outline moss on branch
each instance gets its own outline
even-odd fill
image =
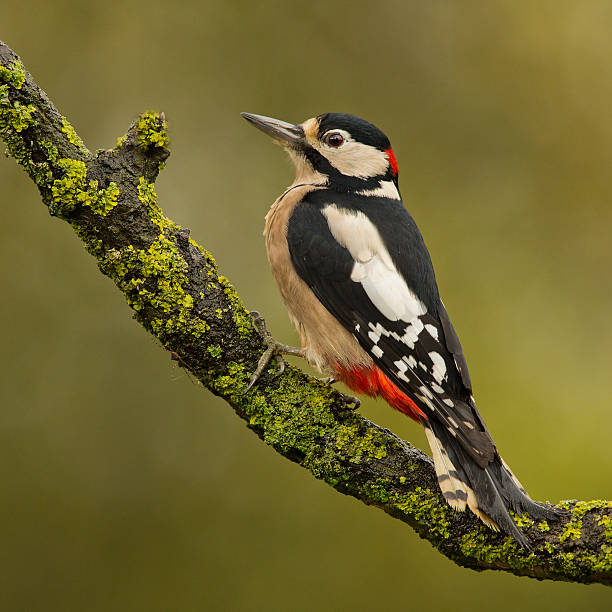
[[[212,392],[225,399],[254,432],[269,445],[339,491],[374,506],[407,523],[457,564],[476,569],[495,569],[538,578],[612,584],[612,504],[607,501],[570,501],[560,504],[569,512],[554,522],[536,523],[524,515],[516,520],[535,548],[531,553],[522,550],[513,539],[487,529],[470,514],[453,512],[440,495],[430,459],[417,449],[359,415],[344,404],[343,397],[328,386],[288,365],[282,377],[274,365],[267,369],[256,387],[245,394],[249,377],[265,347],[232,284],[219,274],[213,257],[189,237],[189,232],[166,218],[157,203],[154,183],[169,154],[167,126],[164,114],[148,112],[138,117],[113,149],[91,154],[67,120],[61,116],[24,68],[17,55],[0,42],[0,132],[9,152],[35,182],[50,213],[69,222],[101,269],[123,293],[137,320]]]

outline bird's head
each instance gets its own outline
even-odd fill
[[[258,128],[271,136],[287,150],[296,167],[296,181],[302,183],[327,184],[339,190],[371,192],[383,189],[386,184],[396,189],[398,178],[398,168],[396,159],[388,138],[377,127],[365,120],[349,114],[325,113],[296,125],[268,117],[246,113],[242,113],[243,117]]]

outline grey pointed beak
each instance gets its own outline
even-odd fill
[[[242,112],[241,116],[262,131],[278,140],[283,144],[298,145],[304,141],[304,131],[300,126],[292,124],[276,119],[264,116]]]

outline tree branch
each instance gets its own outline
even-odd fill
[[[0,41],[0,132],[11,154],[35,182],[50,213],[70,223],[104,274],[110,277],[125,296],[138,321],[188,370],[215,394],[223,398],[262,440],[342,493],[350,495],[405,522],[457,564],[475,569],[496,569],[542,579],[612,584],[612,502],[563,502],[569,513],[555,522],[536,524],[525,516],[518,523],[534,546],[534,553],[523,551],[513,539],[485,528],[471,513],[456,513],[449,508],[439,492],[431,460],[425,454],[351,410],[336,391],[289,365],[281,377],[277,368],[268,367],[256,387],[245,395],[247,383],[265,346],[229,280],[219,275],[213,257],[189,237],[189,232],[164,217],[158,205],[153,183],[169,154],[164,114],[146,113],[140,116],[112,150],[90,153],[66,119],[61,116],[12,51]]]

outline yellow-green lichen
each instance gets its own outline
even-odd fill
[[[164,216],[162,211],[157,204],[157,195],[153,183],[148,182],[145,178],[141,176],[137,187],[139,200],[144,204],[150,219],[154,223],[159,227],[162,232],[166,230],[179,230],[179,226]]]
[[[466,534],[461,537],[460,548],[464,555],[493,566],[501,565],[509,567],[516,570],[534,567],[540,563],[535,554],[523,551],[518,543],[512,538],[508,536],[499,544],[490,544],[491,532],[484,527],[479,525],[473,533]]]
[[[604,537],[608,540],[612,542],[612,516],[607,515],[602,517],[598,521],[598,525],[605,527],[604,528]]]
[[[278,388],[265,387],[265,396],[258,393],[258,386],[244,396],[250,373],[236,363],[231,371],[212,380],[212,388],[244,411],[250,424],[258,429],[264,441],[291,457],[299,457],[299,462],[316,476],[345,492],[352,494],[368,503],[382,506],[390,512],[405,515],[425,525],[434,538],[446,539],[450,536],[450,509],[436,492],[421,487],[406,493],[396,492],[390,478],[380,478],[356,484],[351,482],[345,462],[356,463],[383,459],[389,451],[384,433],[367,426],[358,415],[348,422],[339,422],[332,410],[335,392],[324,384],[304,389],[289,366],[279,381]]]
[[[543,543],[542,550],[546,551],[547,553],[552,554],[556,551],[555,550],[553,546],[550,542],[547,541]]]
[[[36,109],[32,104],[24,105],[16,99],[12,104],[9,95],[11,89],[20,90],[25,80],[25,72],[23,66],[18,59],[8,68],[0,66],[0,128],[4,136],[7,132],[11,132],[19,133],[36,123],[34,116]]]
[[[464,535],[461,541],[461,549],[464,555],[469,556],[495,567],[507,567],[519,571],[539,566],[542,562],[533,554],[522,551],[515,541],[507,537],[502,545],[492,545],[487,543],[488,537],[484,528],[479,527],[481,533]],[[546,570],[548,576],[552,570],[564,576],[574,578],[612,569],[612,546],[609,551],[605,545],[601,546],[601,553],[567,552],[559,551],[550,541],[545,541],[538,549],[550,556],[550,568]],[[568,530],[568,536],[560,540],[567,540],[574,539],[576,524]],[[550,531],[548,524],[541,531]],[[583,504],[589,505],[590,501]],[[584,508],[578,511],[583,512]]]
[[[266,388],[266,392],[272,405],[280,404],[279,409],[269,413],[267,423],[274,426],[267,428],[264,432],[264,438],[267,442],[284,451],[294,448],[298,448],[307,454],[306,464],[310,464],[318,476],[322,475],[321,469],[330,461],[330,457],[319,454],[327,444],[320,445],[324,437],[336,423],[330,408],[332,401],[332,391],[322,385],[304,393],[297,386],[293,376],[282,375],[278,389]]]
[[[450,508],[440,497],[437,491],[433,492],[428,488],[416,487],[414,491],[399,493],[392,489],[390,478],[379,478],[372,481],[367,482],[360,488],[360,496],[364,501],[381,506],[390,511],[398,511],[404,515],[426,526],[431,536],[438,539],[445,540],[450,537]]]
[[[216,344],[207,347],[207,350],[212,357],[216,359],[220,358],[222,354],[222,350],[220,345]]]
[[[528,529],[534,526],[535,521],[529,517],[529,515],[525,513],[521,515],[511,510],[510,513],[518,527],[524,529]]]
[[[76,206],[77,198],[85,186],[87,171],[85,163],[83,161],[64,158],[57,162],[58,167],[64,171],[64,176],[60,179],[54,180],[52,187],[52,203],[50,207],[51,214],[58,214],[72,211]]]
[[[55,164],[60,158],[60,156],[56,146],[52,143],[46,140],[42,140],[40,143],[40,147],[45,151],[47,159],[51,164]]]
[[[23,85],[25,81],[25,70],[20,60],[16,59],[8,67],[0,66],[0,132],[7,145],[7,152],[17,160],[23,166],[33,179],[37,181],[36,164],[32,161],[31,152],[25,145],[22,136],[23,131],[37,124],[35,115],[38,109],[32,104],[23,105],[19,100],[11,101],[11,91],[14,95]]]
[[[11,104],[8,95],[8,86],[3,84],[0,88],[0,127],[4,133],[8,129],[16,133],[19,133],[36,124],[36,120],[34,115],[36,108],[33,104],[23,105],[17,100]]]
[[[591,511],[600,509],[603,510],[612,508],[612,502],[604,500],[581,501],[573,500],[565,500],[558,505],[570,512],[570,521],[566,524],[562,533],[559,538],[561,542],[576,540],[580,538],[582,533],[582,525],[584,516]],[[605,536],[609,539],[612,538],[612,533]]]
[[[612,548],[605,545],[601,547],[601,554],[597,554],[581,552],[575,552],[559,553],[553,556],[552,560],[566,577],[570,577],[574,579],[580,579],[581,576],[588,576],[600,573],[612,571]]]
[[[384,434],[372,428],[367,429],[365,434],[360,432],[360,424],[353,425],[342,425],[338,427],[336,439],[336,448],[341,451],[345,451],[350,458],[349,461],[353,463],[358,463],[375,459],[381,459],[387,455],[387,450]]]
[[[550,531],[550,527],[546,521],[543,521],[539,523],[538,522],[537,526],[542,532],[546,532]]]
[[[25,68],[19,57],[11,63],[9,67],[0,66],[0,82],[8,85],[19,91],[25,82]]]
[[[230,361],[227,365],[227,374],[223,374],[214,378],[211,382],[211,387],[216,393],[230,401],[244,407],[251,407],[252,401],[256,396],[254,395],[248,403],[244,396],[248,382],[248,377],[243,364]]]
[[[437,491],[433,492],[428,488],[416,487],[414,491],[404,494],[392,493],[389,498],[389,503],[418,522],[426,524],[432,537],[436,538],[447,539],[450,537],[450,518],[451,509],[441,498]]]
[[[242,337],[246,337],[250,336],[252,329],[252,319],[250,315],[246,310],[241,300],[233,287],[227,278],[223,276],[218,276],[218,280],[232,308],[232,316],[239,333]]]
[[[60,216],[70,213],[80,204],[89,208],[95,213],[101,216],[107,215],[117,204],[119,190],[115,182],[111,182],[106,189],[98,189],[98,182],[94,180],[87,182],[87,168],[85,162],[68,158],[63,158],[58,160],[56,164],[64,173],[62,178],[54,180],[51,189],[52,199],[49,207],[51,213]]]
[[[361,488],[361,492],[363,495],[363,499],[369,503],[383,507],[389,504],[391,494],[391,482],[389,478],[378,478],[371,481],[368,481],[363,484]]]
[[[164,315],[150,318],[148,325],[152,332],[164,339],[173,334],[187,334],[196,338],[201,337],[209,328],[205,321],[201,320],[194,311],[194,298],[186,289],[188,284],[186,263],[180,254],[174,237],[161,233],[148,249],[136,249],[131,245],[119,250],[113,249],[100,259],[100,268],[113,279],[125,295],[130,306],[138,312],[153,308]]]
[[[607,529],[612,520],[609,515],[595,515],[596,523],[604,527],[604,539],[608,542],[601,545],[598,551],[592,552],[565,552],[558,550],[551,544],[547,542],[543,545],[543,549],[551,555],[552,561],[566,577],[578,578],[602,572],[612,572],[612,530]],[[612,502],[604,500],[581,501],[573,500],[565,500],[558,505],[570,512],[570,520],[566,524],[559,538],[560,543],[571,542],[581,538],[584,518],[588,512],[599,510],[609,510],[612,506]]]
[[[573,499],[568,500],[564,500],[559,503],[559,507],[570,511],[571,515],[576,518],[581,518],[588,512],[592,510],[599,509],[603,510],[612,508],[612,501],[602,500],[580,501]]]
[[[152,147],[163,148],[167,148],[169,144],[167,129],[167,124],[161,114],[153,112],[146,112],[141,115],[136,123],[136,127],[138,139],[138,145],[142,150],[146,150]]]
[[[282,453],[294,458],[299,455],[299,462],[316,476],[335,486],[348,478],[346,467],[340,464],[337,450],[334,445],[329,443],[339,425],[332,411],[336,393],[324,384],[303,387],[301,373],[287,366],[283,375],[278,380],[278,386],[265,388],[263,393],[259,392],[261,381],[245,396],[245,392],[251,372],[241,369],[236,380],[230,381],[226,374],[211,381],[214,390],[239,406],[252,426],[257,428],[264,441]],[[275,366],[269,364],[267,372]]]
[[[35,162],[31,158],[29,150],[19,160],[13,151],[13,156],[22,164],[27,172],[44,193],[48,192],[53,181],[53,176],[52,167],[55,167],[56,162],[59,157],[57,149],[54,145],[44,140],[39,142],[40,149],[45,153],[46,158]]]
[[[50,170],[46,160],[33,160],[31,144],[32,140],[24,134],[28,129],[37,125],[37,108],[32,104],[23,104],[19,99],[15,99],[25,82],[25,70],[21,62],[17,59],[11,63],[8,67],[0,66],[0,133],[7,146],[7,152],[19,163],[42,190],[48,189],[51,178]]]
[[[592,564],[593,571],[598,572],[608,572],[612,571],[612,545],[607,545],[605,544],[601,546],[601,557],[594,557]]]
[[[62,117],[62,131],[67,137],[69,141],[79,149],[79,151],[85,155],[89,155],[89,151],[85,146],[81,138],[79,137],[74,128],[68,121],[65,117]]]
[[[579,520],[573,520],[567,523],[562,533],[559,537],[560,541],[567,541],[576,540],[581,537],[582,525],[582,520],[578,519]]]

